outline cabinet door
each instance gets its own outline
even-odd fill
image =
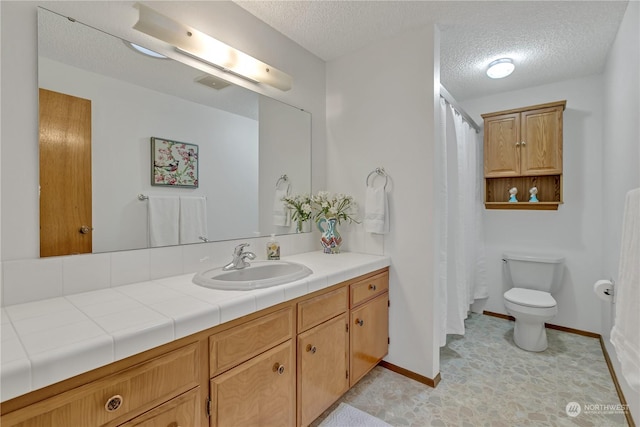
[[[156,427],[163,426],[178,427],[197,426],[201,425],[200,420],[200,412],[198,409],[198,402],[200,402],[200,388],[198,387],[177,397],[162,405],[120,426],[123,427]]]
[[[485,119],[484,140],[484,171],[485,177],[503,177],[516,176],[520,175],[520,113],[514,113],[512,114],[506,114]]]
[[[356,383],[378,363],[388,352],[388,292],[351,311],[350,358],[350,369],[351,373],[350,386],[352,386]]]
[[[536,110],[525,111],[521,113],[522,139],[521,153],[522,157],[522,175],[546,175],[562,173],[562,108],[544,108]]]
[[[212,379],[210,383],[212,404],[211,427],[278,426],[291,426],[295,424],[295,381],[294,348],[291,339]]]
[[[348,345],[347,314],[345,313],[313,328],[298,336],[298,403],[299,423],[304,426],[308,425],[341,396],[349,387],[348,372]]]

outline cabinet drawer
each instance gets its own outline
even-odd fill
[[[302,332],[329,319],[346,311],[348,302],[347,299],[347,287],[341,288],[298,303],[298,333]]]
[[[191,389],[198,386],[199,374],[199,358],[198,345],[194,343],[128,369],[13,412],[2,417],[2,426],[81,426],[85,427],[111,425],[127,420],[127,415],[136,415]]]
[[[209,338],[210,358],[210,376],[212,377],[229,369],[293,337],[293,310],[290,306],[286,308],[240,325],[223,332],[213,335]]]
[[[389,275],[388,270],[379,274],[355,283],[350,286],[351,307],[356,306],[388,290],[389,286]]]
[[[200,388],[198,387],[177,397],[142,415],[120,426],[121,427],[146,427],[169,426],[201,426],[200,419],[199,403],[200,399]]]

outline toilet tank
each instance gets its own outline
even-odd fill
[[[558,290],[562,282],[564,267],[564,257],[555,255],[539,255],[516,253],[503,253],[503,259],[505,262],[506,278],[510,287],[530,289],[553,293]]]

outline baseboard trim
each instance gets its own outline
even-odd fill
[[[629,427],[637,427],[630,412],[623,392],[617,378],[602,336],[596,333],[545,323],[545,327],[547,328],[575,334],[598,339],[610,374],[621,404],[625,407],[624,413]],[[483,314],[494,317],[512,321],[516,321],[514,317],[509,315],[487,311],[483,311]]]
[[[422,375],[409,370],[383,360],[378,365],[382,367],[409,378],[431,387],[434,388],[437,386],[441,379],[440,373],[438,373],[434,379],[432,379]]]
[[[603,354],[615,387],[621,404],[622,404],[625,409],[624,412],[629,427],[637,427],[634,421],[628,405],[623,392],[618,381],[617,376],[614,369],[603,339],[600,335],[599,339]]]
[[[545,327],[551,329],[562,331],[598,339],[601,338],[601,335],[596,333],[557,325],[545,323]],[[516,321],[514,317],[509,315],[487,311],[483,311],[484,315],[500,318],[512,321]]]

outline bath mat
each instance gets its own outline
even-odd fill
[[[325,418],[318,427],[391,427],[389,424],[367,413],[344,403],[340,403],[338,407]]]

